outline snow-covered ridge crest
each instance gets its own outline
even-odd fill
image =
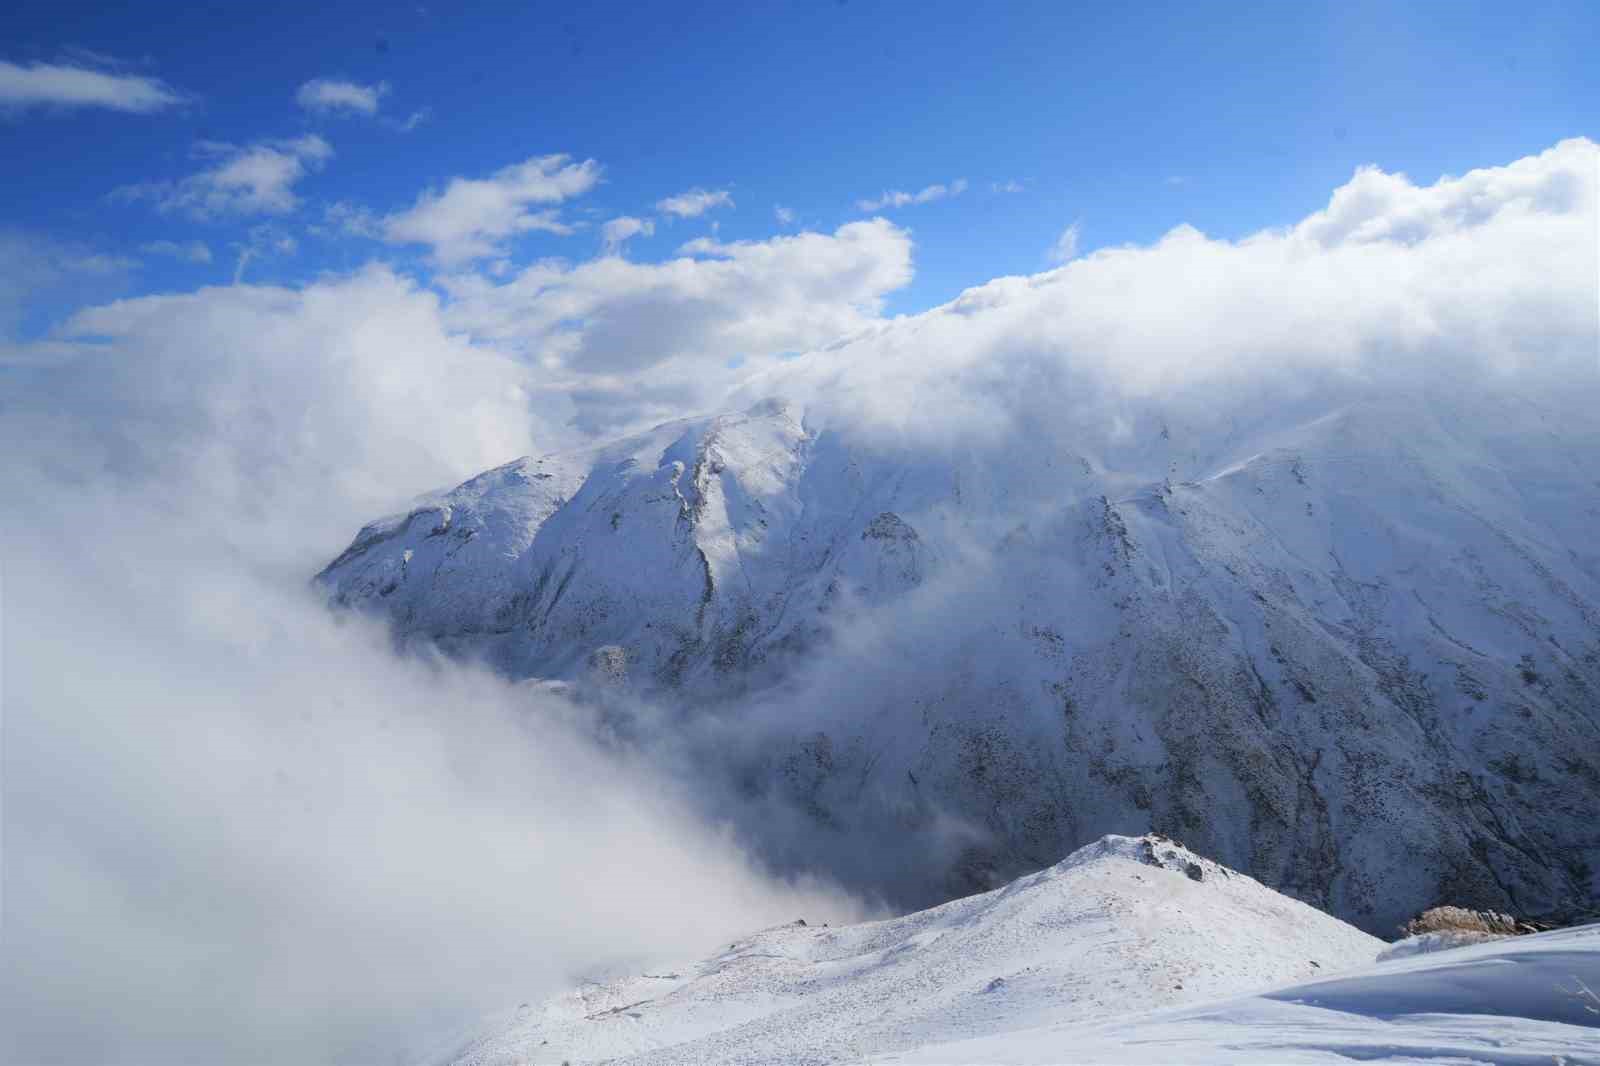
[[[451,1059],[458,1066],[500,1066],[521,1061],[609,1061],[638,1064],[733,1062],[754,1063],[858,1061],[898,1050],[1028,1027],[1192,1003],[1348,969],[1371,961],[1382,942],[1165,839],[1109,836],[1076,852],[1060,863],[997,890],[894,919],[832,929],[798,922],[742,937],[708,959],[654,968],[647,974],[594,983],[542,1004],[527,1004]]]
[[[669,423],[641,436],[567,455],[521,459],[419,502],[408,512],[371,523],[318,577],[341,603],[380,605],[405,636],[422,636],[454,649],[476,641],[495,663],[516,676],[567,676],[579,672],[599,648],[621,648],[626,671],[640,687],[678,686],[688,678],[742,681],[742,672],[789,647],[802,647],[821,632],[820,618],[843,600],[878,602],[919,584],[933,560],[913,527],[891,511],[862,512],[861,472],[846,457],[821,455],[842,468],[827,472],[853,488],[814,499],[805,496],[818,442],[787,405],[768,400],[741,414]]]

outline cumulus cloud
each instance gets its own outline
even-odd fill
[[[618,255],[626,242],[634,236],[647,236],[654,233],[654,221],[628,216],[622,216],[607,221],[601,227],[604,255]]]
[[[1041,275],[997,279],[927,313],[888,323],[768,372],[745,395],[828,396],[828,407],[851,424],[897,434],[999,433],[1030,418],[1109,445],[1130,404],[1160,403],[1196,419],[1249,419],[1268,406],[1316,393],[1331,397],[1378,380],[1395,387],[1473,375],[1519,375],[1522,380],[1593,381],[1596,371],[1595,171],[1600,151],[1588,140],[1570,140],[1532,157],[1423,186],[1371,169],[1360,171],[1318,212],[1296,225],[1226,241],[1180,225],[1152,245],[1103,248]]]
[[[857,201],[857,208],[865,213],[927,203],[959,195],[965,191],[968,184],[965,179],[957,179],[949,184],[933,184],[913,193],[898,190],[886,191],[877,199],[862,199]]]
[[[552,374],[592,428],[611,428],[713,402],[732,381],[728,360],[744,355],[746,368],[863,329],[877,320],[884,296],[911,278],[911,243],[908,234],[887,222],[876,220],[846,224],[831,234],[804,233],[761,241],[722,243],[707,238],[689,242],[669,261],[647,265],[612,257],[576,265],[543,261],[498,284],[478,275],[459,275],[443,281],[452,297],[446,320],[469,335],[517,350]]]
[[[141,250],[148,254],[159,255],[194,263],[211,263],[213,256],[209,247],[204,241],[177,242],[169,240],[158,240],[141,245]]]
[[[78,109],[95,107],[137,114],[147,114],[173,107],[183,102],[183,96],[159,80],[149,77],[94,69],[88,66],[36,63],[25,66],[0,60],[0,110],[24,110],[38,108]]]
[[[1056,263],[1065,263],[1077,257],[1079,249],[1079,245],[1081,226],[1080,222],[1074,222],[1061,233],[1053,244],[1050,250],[1050,259]]]
[[[30,504],[0,514],[6,557],[6,950],[0,958],[0,1060],[20,1062],[398,1062],[409,1044],[419,1053],[476,1012],[540,997],[595,965],[702,954],[727,936],[799,916],[849,916],[855,908],[833,892],[767,879],[718,827],[695,816],[682,784],[627,756],[561,698],[441,662],[398,659],[381,633],[326,613],[305,580],[371,511],[531,448],[541,425],[526,401],[527,366],[447,333],[434,296],[379,268],[295,290],[243,286],[116,302],[76,315],[61,332],[85,345],[77,359],[46,368],[10,370],[0,407],[0,491]]]
[[[199,463],[215,506],[265,518],[265,501],[292,488],[335,500],[362,500],[367,508],[388,506],[394,499],[534,449],[535,420],[528,403],[529,367],[450,333],[443,322],[437,297],[376,266],[344,280],[291,289],[256,286],[203,288],[192,293],[123,300],[79,312],[53,332],[56,339],[89,344],[85,359],[54,371],[56,381],[73,394],[115,396],[115,406],[73,428],[77,436],[59,449],[97,467],[111,467],[140,476]],[[289,519],[326,543],[339,542],[356,516],[353,503],[335,515],[314,507]],[[41,437],[49,432],[49,404],[31,412],[12,407],[12,424],[34,417]],[[252,546],[267,552],[279,531]]]
[[[320,136],[309,134],[298,138],[266,141],[242,147],[224,142],[202,142],[195,147],[195,155],[214,161],[211,166],[178,182],[151,182],[122,187],[113,194],[118,200],[151,200],[162,213],[182,212],[203,220],[226,215],[289,214],[301,204],[293,189],[304,177],[320,169],[334,153],[330,144]]]
[[[707,190],[696,187],[680,194],[662,199],[655,204],[658,211],[679,218],[690,218],[697,217],[717,207],[734,206],[730,192],[726,190]]]
[[[303,83],[296,93],[296,101],[301,108],[313,114],[338,116],[361,115],[377,115],[381,99],[391,90],[387,82],[366,85],[345,80],[322,78],[316,78]]]
[[[430,245],[435,260],[452,266],[503,254],[506,240],[534,230],[568,235],[574,228],[562,222],[554,209],[530,211],[530,205],[557,204],[588,192],[599,181],[601,168],[594,160],[572,162],[567,155],[538,156],[502,169],[485,179],[452,178],[443,190],[424,191],[412,208],[386,217],[383,222],[384,238],[393,243]]]

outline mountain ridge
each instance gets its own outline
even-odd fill
[[[628,698],[670,706],[698,765],[728,779],[739,804],[803,810],[820,840],[768,859],[798,870],[834,844],[858,849],[844,879],[913,906],[984,888],[1107,832],[1166,832],[1373,931],[1442,900],[1533,914],[1595,896],[1600,836],[1584,813],[1600,804],[1600,557],[1585,532],[1600,513],[1600,484],[1587,474],[1600,433],[1573,405],[1513,393],[1495,397],[1447,383],[1408,393],[1356,393],[1221,432],[1148,404],[1106,437],[1047,435],[1012,451],[883,443],[798,404],[768,401],[732,415],[684,420],[596,449],[510,464],[366,530],[317,580],[334,602],[389,617],[399,637],[486,661],[508,677],[564,680],[627,710]],[[864,853],[896,847],[908,831],[927,852],[905,876]],[[698,740],[682,715],[708,706],[727,727]]]

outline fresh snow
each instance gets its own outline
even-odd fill
[[[487,661],[509,676],[585,686],[718,713],[743,725],[700,752],[704,774],[813,818],[825,831],[886,859],[846,883],[911,908],[991,887],[1109,832],[1161,831],[1377,934],[1439,901],[1534,915],[1600,895],[1600,547],[1592,532],[1600,507],[1600,422],[1584,393],[1523,395],[1509,379],[1495,394],[1444,379],[1410,392],[1346,390],[1286,404],[1252,421],[1197,423],[1156,406],[1126,407],[1115,431],[1037,425],[1025,446],[961,449],[883,440],[789,402],[764,402],[739,413],[676,422],[601,448],[510,464],[367,527],[318,579],[334,601],[388,617],[399,637]],[[850,870],[821,852],[764,856],[790,869]],[[952,820],[971,843],[949,849]],[[754,823],[744,833],[757,846],[770,834]]]
[[[704,961],[654,968],[647,974],[587,984],[546,1003],[525,1006],[450,1060],[456,1066],[604,1061],[630,1064],[813,1063],[857,1061],[973,1037],[1203,1002],[1236,993],[1299,981],[1371,962],[1382,942],[1163,838],[1108,836],[1051,867],[998,890],[893,919],[837,928],[787,924],[738,940]]]
[[[1066,1023],[926,1046],[907,1053],[869,1057],[873,1064],[1036,1066],[1062,1063],[1173,1064],[1404,1062],[1429,1066],[1476,1066],[1489,1063],[1549,1066],[1592,1066],[1600,1061],[1600,926],[1591,926],[1505,939],[1383,962],[1320,980],[1207,1004],[1081,1023]]]

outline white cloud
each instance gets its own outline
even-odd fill
[[[324,227],[311,227],[317,234],[326,234],[329,229],[347,235],[378,239],[383,238],[383,222],[367,207],[345,201],[338,201],[327,205],[324,209]]]
[[[317,78],[306,82],[297,91],[296,100],[301,108],[311,113],[329,115],[377,115],[382,97],[389,92],[389,85],[385,82],[368,85],[337,79]]]
[[[411,113],[406,119],[391,122],[391,127],[402,132],[411,132],[432,118],[432,107],[423,107]]]
[[[780,225],[785,226],[792,225],[796,219],[796,214],[794,210],[777,204],[774,209],[775,218]]]
[[[606,221],[601,227],[604,255],[612,255],[619,254],[626,242],[634,236],[648,236],[654,234],[654,225],[652,221],[630,216],[623,216]]]
[[[991,191],[1004,194],[1013,194],[1025,191],[1024,184],[1013,179],[1002,182],[995,182],[991,184]]]
[[[864,212],[871,212],[927,203],[959,195],[965,191],[968,185],[966,179],[957,179],[948,185],[942,184],[930,185],[914,193],[899,191],[886,191],[878,199],[863,199],[857,201],[857,207]]]
[[[56,343],[24,345],[16,341],[26,317],[41,304],[60,299],[104,299],[115,293],[138,265],[134,260],[100,252],[84,245],[56,240],[38,233],[0,227],[0,364],[54,361],[60,350]]]
[[[312,134],[296,138],[261,142],[243,147],[221,142],[200,142],[195,154],[217,161],[211,166],[178,182],[149,182],[120,188],[112,195],[123,200],[150,199],[161,212],[183,212],[202,220],[224,215],[285,214],[295,211],[300,202],[292,188],[310,173],[320,169],[333,154],[331,146],[322,137]]]
[[[276,224],[267,223],[251,227],[247,241],[234,245],[240,249],[233,277],[233,284],[238,285],[243,281],[246,269],[252,262],[263,257],[292,256],[298,251],[298,240]]]
[[[657,202],[656,207],[659,212],[681,218],[692,218],[718,207],[733,206],[731,195],[728,190],[709,190],[694,188],[678,195],[665,198]]]
[[[207,244],[198,240],[182,243],[169,240],[158,240],[141,245],[141,250],[148,254],[165,256],[193,263],[210,263],[213,258],[211,250]]]
[[[1318,391],[1328,402],[1356,387],[1390,391],[1483,376],[1572,383],[1600,381],[1597,365],[1595,182],[1600,150],[1588,140],[1570,140],[1533,157],[1420,186],[1398,175],[1365,168],[1332,195],[1327,207],[1296,225],[1229,241],[1180,225],[1153,245],[1104,248],[1038,276],[996,279],[929,313],[894,321],[774,369],[747,393],[823,397],[836,416],[873,431],[948,439],[963,432],[1008,434],[1015,426],[1061,424],[1079,447],[1116,446],[1115,425],[1133,404],[1159,404],[1188,418],[1246,423]]]
[[[1078,256],[1081,224],[1075,221],[1064,230],[1053,244],[1050,250],[1050,258],[1052,262],[1060,264],[1068,262]]]
[[[580,426],[596,430],[632,425],[715,403],[734,379],[727,360],[742,355],[748,368],[865,328],[877,321],[885,295],[911,280],[911,243],[908,234],[884,220],[849,223],[831,234],[803,233],[760,241],[722,243],[705,238],[687,243],[675,259],[648,265],[611,257],[573,266],[555,262],[538,263],[501,285],[472,274],[444,280],[453,297],[446,320],[478,338],[519,350],[550,374],[543,387],[562,393],[574,405]]]
[[[445,332],[436,297],[379,268],[294,290],[243,286],[117,302],[73,317],[62,334],[92,338],[81,358],[38,374],[8,372],[0,417],[0,492],[29,506],[0,509],[7,608],[31,623],[6,629],[6,950],[0,957],[0,1059],[10,1062],[387,1062],[482,1012],[552,992],[574,971],[601,960],[695,954],[707,943],[796,917],[849,916],[838,897],[765,879],[720,830],[697,819],[680,782],[590,740],[583,715],[562,701],[463,667],[398,658],[381,632],[326,612],[305,581],[374,512],[550,440],[528,409],[527,366]]]
[[[25,66],[0,60],[0,109],[26,109],[38,107],[73,108],[96,107],[138,114],[148,114],[178,105],[185,99],[169,86],[155,78],[97,70],[82,66],[36,63]]]
[[[504,168],[485,179],[452,178],[443,191],[425,191],[410,210],[387,216],[383,221],[384,238],[392,243],[416,243],[431,246],[435,260],[449,266],[503,254],[505,240],[533,230],[562,234],[573,232],[555,210],[531,211],[529,204],[556,204],[588,192],[599,180],[601,168],[595,161],[572,162],[566,155],[547,155]]]

